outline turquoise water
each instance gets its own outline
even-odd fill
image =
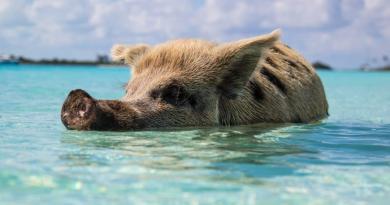
[[[256,125],[225,128],[213,128],[134,132],[83,132],[66,130],[60,122],[60,109],[63,101],[70,90],[76,88],[83,88],[97,98],[119,98],[123,93],[122,86],[130,76],[128,70],[116,68],[36,66],[0,66],[0,204],[215,204],[386,204],[390,197],[390,73],[336,72],[321,72],[330,106],[330,117],[321,123],[306,125],[287,125],[276,127],[268,125]]]

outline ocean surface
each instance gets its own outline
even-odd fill
[[[108,67],[32,66],[2,66],[0,68],[0,204],[40,204],[149,204],[292,204],[388,204],[390,200],[390,72],[319,72],[325,86],[330,108],[330,117],[316,124],[293,124],[276,127],[267,125],[256,125],[229,127],[178,129],[158,131],[119,132],[71,131],[65,129],[60,120],[60,108],[69,91],[76,88],[83,88],[96,98],[119,99],[124,93],[122,86],[130,76],[128,69]]]

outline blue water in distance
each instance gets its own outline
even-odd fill
[[[60,111],[63,101],[71,89],[83,88],[96,98],[114,99],[123,96],[122,86],[129,79],[129,70],[121,68],[98,67],[36,66],[14,66],[0,66],[0,204],[285,204],[387,204],[390,198],[390,73],[344,72],[319,72],[323,81],[330,106],[330,118],[318,123],[303,125],[286,125],[275,128],[268,125],[252,125],[248,126],[180,129],[159,131],[120,132],[83,132],[66,130],[60,122]]]

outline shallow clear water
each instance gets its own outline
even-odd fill
[[[256,125],[225,128],[197,128],[174,130],[139,132],[82,132],[65,130],[60,121],[60,108],[70,89],[83,88],[97,98],[119,98],[123,93],[122,86],[129,76],[128,69],[87,67],[22,66],[0,66],[0,204],[216,204],[386,204],[390,197],[390,73],[336,72],[320,72],[330,105],[330,117],[321,123],[306,125],[286,125],[277,127],[266,125]]]

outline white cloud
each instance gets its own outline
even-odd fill
[[[377,57],[389,53],[390,41],[390,6],[387,6],[386,1],[357,1],[353,2],[349,0],[343,0],[341,6],[341,16],[344,16],[349,22],[347,25],[330,30],[325,32],[320,30],[308,34],[309,40],[304,43],[308,53],[319,55],[327,52],[336,55],[341,55],[353,53],[360,57],[362,59],[356,59],[357,63],[363,63],[367,59]]]
[[[191,1],[172,0],[168,1],[154,0],[149,1],[105,1],[94,1],[93,11],[91,14],[90,22],[94,27],[97,36],[101,38],[108,37],[114,37],[122,40],[125,36],[129,39],[134,38],[137,40],[146,40],[153,41],[152,38],[156,38],[160,40],[176,37],[188,31],[188,27],[192,21],[191,13],[193,13]]]
[[[205,0],[205,6],[199,11],[199,25],[203,34],[212,38],[223,39],[227,39],[233,37],[239,37],[244,34],[251,35],[259,35],[259,31],[266,32],[279,27],[293,29],[299,29],[304,28],[308,29],[315,28],[319,28],[329,23],[329,6],[326,0],[270,0],[260,1],[210,0]]]
[[[281,27],[285,30],[283,38],[303,52],[310,59],[325,59],[331,61],[344,56],[351,58],[352,53],[355,59],[345,59],[345,64],[350,63],[356,65],[363,61],[362,56],[367,55],[367,50],[371,51],[371,55],[389,52],[390,37],[390,7],[386,0],[263,0],[259,1],[251,0],[206,0],[202,1],[190,0],[152,0],[148,1],[134,0],[55,0],[0,0],[0,49],[19,54],[42,56],[47,55],[63,55],[59,57],[91,57],[98,52],[108,51],[111,44],[120,42],[131,43],[141,42],[156,43],[170,39],[182,37],[191,37],[204,38],[220,41],[232,40],[268,32],[275,28]],[[32,52],[31,44],[39,52]],[[344,63],[334,60],[335,65]]]
[[[0,26],[12,26],[16,24],[17,25],[23,25],[27,23],[28,21],[25,17],[26,6],[27,0],[25,1],[19,0],[21,1],[5,0],[1,0],[0,3]]]
[[[320,27],[328,23],[330,19],[328,9],[329,11],[329,1],[325,0],[284,0],[275,1],[274,7],[275,9],[275,15],[273,15],[274,21],[275,23],[285,27],[294,27],[305,28]]]
[[[358,17],[363,12],[365,3],[364,4],[364,0],[342,0],[340,3],[341,14],[344,19],[348,21],[352,21]]]
[[[61,46],[69,44],[78,43],[83,40],[89,34],[88,29],[90,29],[88,21],[89,21],[89,16],[90,4],[86,1],[70,0],[62,1],[40,0],[35,0],[29,7],[26,13],[27,16],[34,25],[32,29],[32,34],[38,42],[41,42],[46,45]]]
[[[90,17],[88,12],[90,5],[87,1],[69,0],[63,1],[41,0],[35,0],[29,7],[28,14],[29,18],[35,23],[40,24],[49,24],[49,26],[56,25],[66,25],[74,23],[77,24],[81,23],[85,21]]]

